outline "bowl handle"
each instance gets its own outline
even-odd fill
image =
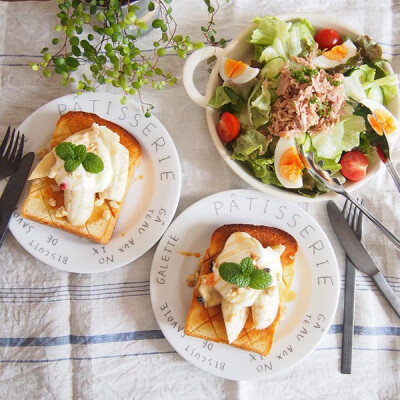
[[[202,107],[206,107],[212,94],[206,92],[205,96],[200,93],[195,86],[193,79],[195,70],[200,63],[204,61],[213,56],[217,56],[217,63],[214,67],[210,79],[211,79],[213,75],[218,74],[218,68],[216,68],[219,62],[218,57],[222,53],[223,49],[218,47],[205,47],[192,53],[185,62],[183,70],[183,84],[186,92],[188,96],[193,102]]]

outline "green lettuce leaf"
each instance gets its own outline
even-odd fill
[[[232,101],[228,94],[224,88],[223,86],[218,86],[214,94],[210,100],[208,104],[208,106],[212,107],[213,108],[221,108],[223,105],[231,103]]]
[[[390,101],[396,94],[397,90],[398,80],[397,75],[388,75],[388,76],[370,81],[368,81],[362,84],[364,90],[370,89],[378,86],[382,89],[384,101],[384,104],[388,104]]]
[[[246,156],[253,155],[253,157],[265,154],[268,150],[269,142],[265,136],[255,129],[251,128],[246,130],[244,134],[239,135],[232,145],[234,154],[238,154]]]
[[[208,106],[218,109],[223,108],[223,110],[229,111],[235,114],[239,114],[245,105],[245,102],[241,96],[236,91],[229,87],[219,86],[210,100]]]
[[[249,43],[266,46],[260,55],[260,48],[256,49],[257,59],[262,62],[277,57],[281,57],[288,59],[293,55],[308,55],[311,49],[315,48],[314,34],[314,30],[307,20],[301,19],[295,22],[285,22],[275,17],[266,17],[262,18],[256,18],[253,22],[258,26],[253,32]]]
[[[290,27],[289,24],[275,17],[268,16],[261,18],[255,18],[253,22],[258,26],[253,32],[249,43],[268,46],[272,44],[276,37],[282,37],[286,34]]]
[[[259,127],[266,124],[269,121],[271,113],[271,100],[272,98],[271,93],[267,86],[260,83],[260,85],[256,86],[253,95],[249,97],[247,106],[250,120],[254,127],[258,128]]]
[[[245,163],[251,170],[256,178],[257,178],[266,184],[272,184],[277,186],[281,186],[275,174],[273,164],[273,156],[269,155],[268,152],[269,142],[264,135],[263,135],[255,129],[251,128],[236,139],[232,145],[233,152],[231,158]]]
[[[329,163],[328,160],[333,160],[334,165],[338,161],[343,151],[349,151],[358,146],[360,142],[360,132],[365,131],[366,127],[364,118],[360,116],[350,115],[349,116],[342,118],[339,123],[329,128],[327,132],[323,134],[316,135],[312,137],[312,144],[316,151],[318,157],[326,159],[324,162],[324,166]]]

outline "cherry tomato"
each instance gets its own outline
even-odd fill
[[[228,112],[224,112],[221,116],[220,120],[217,124],[217,132],[220,138],[224,143],[228,143],[237,137],[239,133],[240,129],[240,122],[236,116]]]
[[[333,29],[323,29],[316,34],[314,38],[317,43],[318,43],[318,47],[322,50],[327,49],[329,50],[333,48],[333,47],[342,43],[342,41],[341,37],[339,33]]]
[[[368,160],[366,156],[362,152],[354,150],[344,154],[341,159],[340,163],[342,167],[341,172],[343,176],[352,181],[359,181],[365,177],[368,165]]]

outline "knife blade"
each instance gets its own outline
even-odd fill
[[[374,262],[349,225],[339,209],[331,199],[327,205],[328,215],[332,226],[347,255],[357,269],[369,275],[375,282],[380,290],[400,318],[400,301]]]
[[[0,200],[0,247],[1,247],[10,218],[15,208],[26,181],[35,157],[35,153],[31,152],[22,157],[18,170],[11,175]]]

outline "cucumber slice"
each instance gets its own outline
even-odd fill
[[[363,71],[361,69],[357,69],[351,73],[352,78],[353,77],[357,77],[361,84],[366,82],[367,80],[367,74]]]
[[[286,61],[283,57],[276,57],[269,60],[264,67],[261,72],[262,77],[268,79],[273,79],[277,77],[280,73]]]
[[[312,142],[310,137],[307,133],[305,140],[304,145],[303,143],[304,149],[306,152],[310,151]]]
[[[367,90],[367,96],[368,98],[378,102],[383,105],[384,99],[383,93],[381,87],[377,86],[375,86]]]
[[[310,136],[306,133],[303,133],[302,135],[295,139],[298,145],[303,145],[304,150],[307,152],[310,150],[311,146],[311,140]]]

